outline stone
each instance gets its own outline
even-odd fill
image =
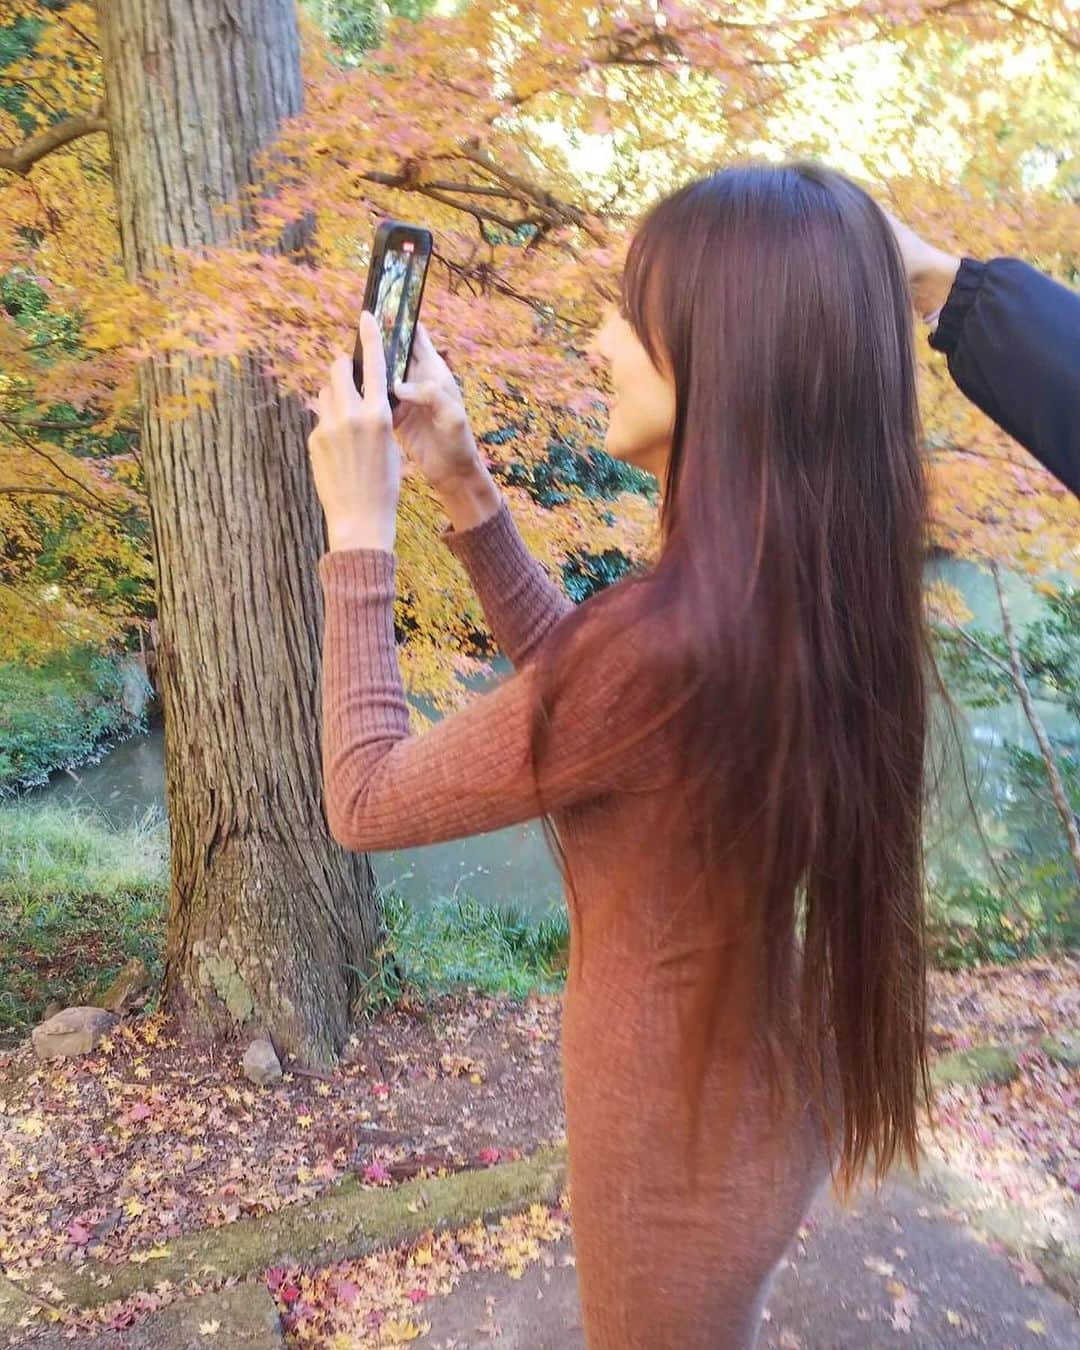
[[[259,1085],[268,1085],[280,1081],[282,1076],[282,1068],[273,1046],[269,1039],[262,1037],[251,1042],[243,1058],[243,1070],[248,1079]]]
[[[104,1009],[92,1006],[76,1006],[59,1012],[34,1028],[31,1036],[34,1052],[40,1060],[84,1055],[93,1051],[101,1039],[118,1020],[115,1015]]]
[[[150,982],[150,975],[144,963],[138,956],[130,958],[114,979],[100,1001],[101,1007],[119,1016],[128,1012],[140,993],[148,987]]]

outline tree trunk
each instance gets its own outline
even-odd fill
[[[1023,668],[1021,656],[1001,578],[999,565],[993,561],[991,568],[1002,618],[1003,630],[1009,653],[1012,678],[1026,716],[1039,748],[1052,798],[1062,822],[1078,883],[1080,883],[1080,836],[1075,815],[1071,808],[1048,734],[1036,707]]]
[[[311,1064],[331,1064],[345,1039],[351,1002],[380,932],[374,878],[367,858],[341,849],[328,833],[322,807],[318,720],[322,603],[316,565],[326,537],[308,463],[304,414],[297,399],[280,397],[253,360],[229,364],[176,357],[146,360],[139,369],[143,447],[157,579],[159,676],[165,723],[165,774],[171,845],[171,883],[166,960],[165,1002],[201,1035],[264,1031],[288,1054]],[[99,9],[113,164],[125,268],[130,279],[171,265],[163,246],[221,244],[251,219],[242,194],[255,177],[254,158],[303,102],[294,0],[104,0]],[[159,415],[165,401],[189,396],[194,374],[215,379],[211,404],[178,421]],[[241,207],[227,222],[214,212],[226,201]],[[280,248],[302,247],[308,232],[300,228]]]

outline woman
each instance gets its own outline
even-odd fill
[[[900,1152],[915,1163],[917,1100],[926,1087],[920,821],[926,700],[921,578],[925,503],[918,443],[910,300],[900,253],[882,211],[848,179],[812,165],[733,167],[682,188],[652,209],[631,244],[620,312],[608,318],[594,343],[614,386],[606,449],[658,475],[663,545],[654,567],[573,608],[524,548],[504,501],[479,458],[454,380],[424,334],[393,425],[376,323],[362,316],[366,394],[352,388],[348,357],[334,363],[310,444],[316,484],[327,515],[328,549],[318,563],[325,596],[323,760],[327,817],[335,839],[356,851],[411,847],[550,815],[567,882],[572,934],[562,1042],[572,1212],[586,1340],[592,1350],[751,1346],[771,1278],[819,1186],[832,1171],[845,1194],[871,1158],[880,1174]],[[395,515],[400,472],[399,437],[440,496],[451,525],[442,538],[469,570],[497,640],[518,669],[512,677],[420,737],[412,737],[393,641]]]

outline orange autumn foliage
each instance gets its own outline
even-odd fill
[[[983,257],[1017,253],[1068,281],[1080,273],[1080,234],[1076,221],[1080,17],[1072,3],[967,4],[858,0],[830,8],[757,0],[725,6],[670,0],[587,9],[569,0],[544,0],[532,7],[476,0],[455,17],[391,22],[382,48],[346,65],[302,11],[306,111],[283,128],[255,198],[231,205],[242,231],[231,245],[176,258],[177,273],[131,281],[123,273],[106,135],[93,128],[103,89],[92,4],[76,2],[51,15],[22,0],[3,0],[0,24],[33,15],[43,24],[31,57],[3,72],[26,89],[21,118],[0,110],[0,140],[18,149],[69,117],[88,127],[28,164],[0,156],[0,272],[36,277],[56,314],[78,317],[77,342],[32,343],[19,317],[0,314],[0,658],[31,659],[80,635],[106,641],[136,621],[133,605],[95,603],[94,576],[112,568],[148,583],[150,571],[137,443],[136,364],[145,353],[203,355],[209,394],[215,363],[257,351],[285,393],[311,395],[336,349],[350,348],[374,223],[383,214],[426,222],[435,232],[437,253],[425,300],[425,319],[461,379],[477,436],[514,426],[515,438],[487,446],[493,463],[540,460],[551,441],[601,444],[604,398],[581,350],[611,296],[635,217],[660,192],[736,157],[813,154],[851,172],[915,227],[946,247]],[[934,478],[935,542],[965,557],[993,557],[1023,569],[1076,568],[1077,503],[955,391],[939,357],[924,350],[924,415]],[[424,483],[407,478],[399,532],[400,617],[410,636],[402,660],[409,687],[446,706],[459,696],[455,676],[473,665],[462,653],[482,618],[461,570],[434,538],[442,517]],[[646,557],[656,541],[652,508],[638,495],[595,501],[570,485],[566,504],[544,510],[519,488],[506,488],[529,545],[553,568],[573,549]],[[38,560],[49,534],[74,512],[78,519],[63,574],[45,591]],[[302,257],[277,257],[259,250],[291,220],[313,219],[314,241]],[[107,446],[46,427],[58,405],[72,405]]]

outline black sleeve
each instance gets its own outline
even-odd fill
[[[929,345],[947,354],[948,369],[963,393],[1075,493],[1080,496],[1080,295],[1016,258],[997,258],[985,263],[964,257]]]

